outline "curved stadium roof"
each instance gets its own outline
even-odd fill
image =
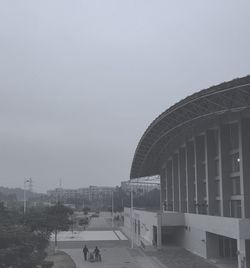
[[[159,165],[163,156],[166,157],[173,151],[174,142],[178,136],[192,126],[197,123],[207,119],[212,118],[221,114],[232,112],[238,112],[250,108],[250,75],[245,77],[236,79],[205,89],[186,98],[177,103],[158,116],[149,126],[144,133],[138,144],[134,155],[130,175],[130,179],[155,175],[160,173],[160,169]]]

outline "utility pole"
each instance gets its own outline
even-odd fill
[[[25,215],[26,212],[26,207],[27,203],[26,196],[26,183],[31,181],[31,178],[27,179],[25,177],[24,182],[23,197],[23,203],[24,201],[23,207],[23,211]]]
[[[111,199],[112,205],[111,203],[112,210],[112,214],[111,212],[112,216],[111,214],[112,220],[112,229],[114,229],[114,203],[113,190],[111,192]]]
[[[133,229],[133,185],[132,183],[130,184],[131,188],[131,207],[130,212],[131,228],[131,246],[132,250],[134,246]]]

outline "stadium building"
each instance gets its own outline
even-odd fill
[[[233,267],[250,267],[250,76],[245,76],[198,92],[182,100],[164,112],[152,122],[143,135],[136,149],[131,169],[130,179],[156,175],[160,175],[161,187],[161,212],[157,214],[157,219],[154,226],[147,226],[147,231],[151,228],[156,241],[160,247],[161,242],[178,244],[188,250],[205,258],[217,260],[221,259],[228,260]],[[137,243],[143,242],[142,230],[146,223],[142,223],[143,213],[138,210],[133,215],[133,231],[138,238]]]

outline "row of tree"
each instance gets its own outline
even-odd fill
[[[4,207],[3,203],[0,203],[0,268],[5,268],[9,267],[18,268],[33,268],[40,264],[41,265],[46,255],[45,250],[48,245],[51,234],[54,231],[56,239],[58,230],[68,230],[71,224],[70,217],[73,211],[66,207],[60,204],[58,204],[52,207],[38,208],[31,208],[25,215],[17,210],[9,210]]]

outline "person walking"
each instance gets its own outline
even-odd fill
[[[89,251],[86,245],[85,245],[83,249],[84,259],[86,262],[87,260],[87,255]]]
[[[101,261],[101,258],[100,251],[97,246],[96,246],[94,250],[95,258],[96,261]]]

